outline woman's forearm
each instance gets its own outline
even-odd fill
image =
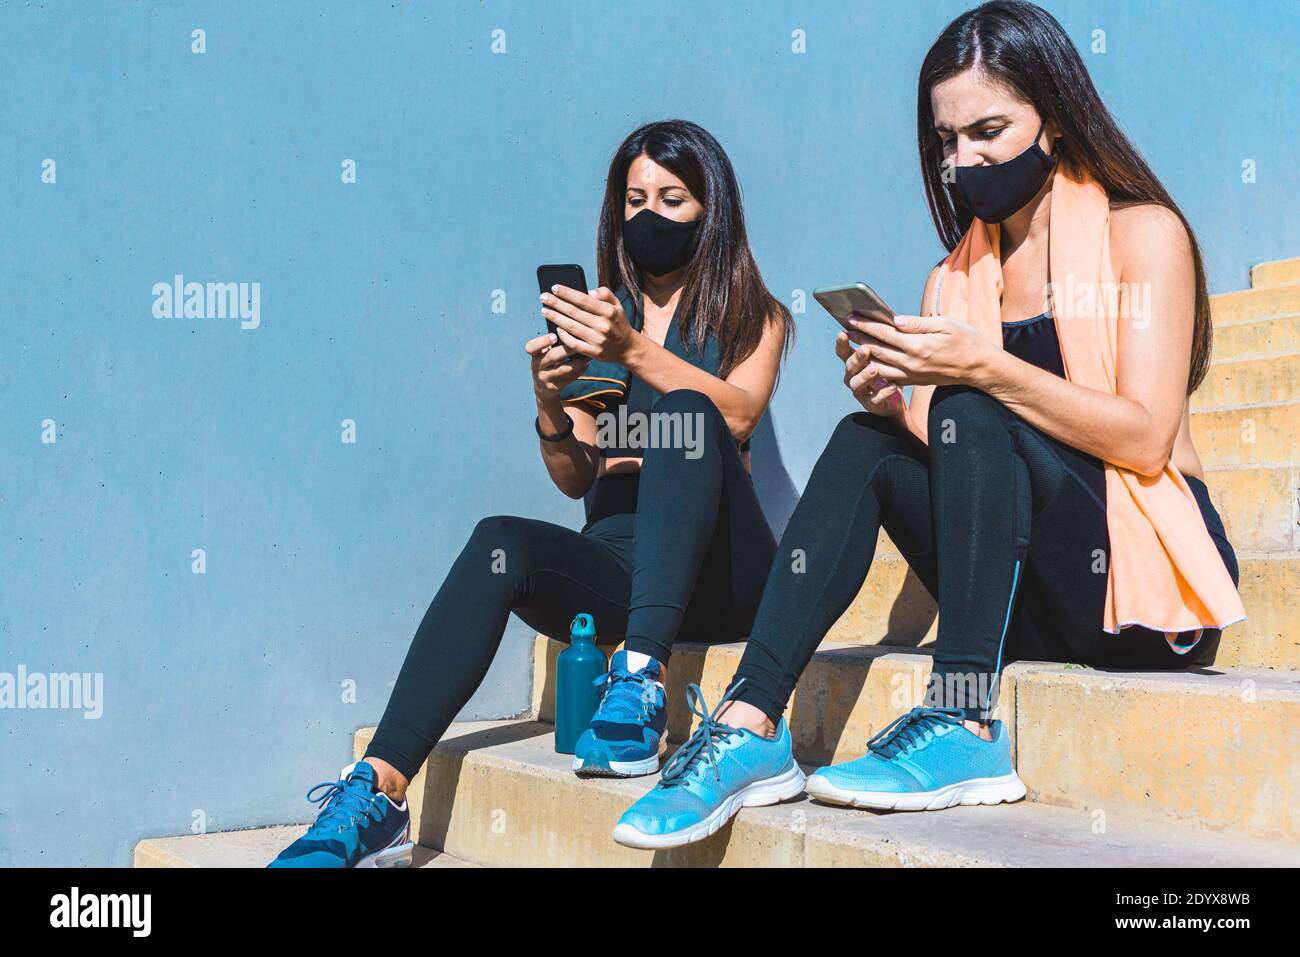
[[[970,384],[993,397],[1030,424],[1060,441],[1112,464],[1146,475],[1158,474],[1169,459],[1177,431],[1159,428],[1149,411],[1139,402],[1121,396],[1111,395],[1078,385],[1000,350],[994,350],[985,362],[973,372]]]
[[[762,417],[767,397],[756,396],[686,361],[647,337],[638,334],[633,339],[623,359],[624,366],[662,395],[676,389],[691,389],[707,395],[722,414],[733,436],[739,441],[748,438]]]
[[[538,440],[543,462],[552,480],[561,491],[573,498],[581,498],[590,487],[596,476],[599,457],[593,448],[572,433],[565,439],[557,442]],[[537,397],[538,423],[541,431],[549,435],[560,434],[569,428],[563,403],[558,400],[545,400]]]

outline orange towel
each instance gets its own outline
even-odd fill
[[[1246,618],[1241,599],[1210,536],[1190,488],[1171,461],[1158,476],[1148,477],[1105,462],[1109,543],[1107,597],[1102,628],[1113,635],[1126,626],[1141,625],[1169,634],[1201,628],[1223,627]],[[1109,203],[1105,191],[1092,179],[1074,179],[1057,167],[1050,196],[1049,266],[1053,312],[1067,380],[1096,390],[1117,394],[1116,362],[1119,309],[1109,241]],[[976,220],[941,266],[935,302],[926,305],[926,315],[941,315],[969,322],[991,341],[1001,343],[1002,278],[998,248],[1000,227]],[[935,386],[914,386],[905,419],[909,430],[925,443],[929,405]]]

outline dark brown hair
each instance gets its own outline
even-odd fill
[[[597,235],[598,282],[614,291],[624,285],[638,302],[642,294],[637,273],[624,248],[622,234],[628,170],[635,159],[643,154],[679,177],[704,208],[693,254],[685,269],[678,324],[683,344],[702,354],[707,336],[714,336],[720,351],[719,377],[724,377],[758,348],[767,322],[775,317],[785,325],[784,358],[794,338],[794,324],[789,309],[767,290],[748,244],[739,185],[731,163],[716,138],[695,123],[678,119],[649,123],[633,131],[618,148],[610,164]]]
[[[1023,0],[995,0],[961,14],[945,28],[926,55],[919,76],[917,110],[918,147],[928,206],[942,243],[952,251],[971,223],[971,214],[962,208],[941,175],[942,143],[935,129],[931,97],[932,87],[974,66],[1011,88],[1044,118],[1054,121],[1062,134],[1053,151],[1066,170],[1078,175],[1086,172],[1104,188],[1114,209],[1154,203],[1174,213],[1182,222],[1190,241],[1195,275],[1195,323],[1187,393],[1195,391],[1207,373],[1211,355],[1212,323],[1202,255],[1192,228],[1165,188],[1105,107],[1075,46],[1058,22],[1044,9]]]

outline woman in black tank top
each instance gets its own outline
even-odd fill
[[[696,124],[676,120],[645,125],[626,138],[611,163],[598,234],[599,290],[554,289],[542,296],[542,313],[559,331],[529,340],[540,451],[550,479],[568,496],[586,498],[587,520],[581,531],[537,519],[500,515],[480,520],[422,618],[367,754],[343,785],[386,794],[401,815],[406,786],[484,678],[512,611],[537,632],[564,639],[576,614],[590,612],[603,643],[626,638],[606,677],[600,709],[578,744],[573,766],[579,774],[627,776],[658,770],[666,718],[661,684],[673,641],[681,634],[695,641],[734,641],[748,632],[776,548],[741,452],[768,405],[793,326],[789,310],[768,292],[749,251],[736,178],[720,144]],[[341,841],[322,844],[309,834],[282,853],[276,867],[335,854],[346,867],[371,858]]]

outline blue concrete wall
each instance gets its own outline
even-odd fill
[[[923,205],[913,143],[915,79],[924,50],[964,2],[500,3],[7,3],[0,14],[0,290],[0,638],[5,672],[84,672],[103,675],[102,717],[71,710],[0,710],[0,746],[9,786],[0,790],[0,864],[126,864],[138,838],[305,819],[304,790],[349,760],[349,731],[378,720],[411,633],[476,520],[496,512],[578,523],[582,510],[551,487],[536,454],[524,340],[538,331],[533,268],[541,261],[591,261],[606,161],[623,135],[640,122],[679,115],[705,124],[727,148],[743,182],[754,249],[771,288],[788,303],[824,283],[861,278],[909,309],[940,250]],[[1215,291],[1244,287],[1251,263],[1300,254],[1293,57],[1300,35],[1295,3],[1129,2],[1049,2],[1080,46],[1103,94],[1199,229]],[[755,453],[757,481],[779,527],[835,421],[851,407],[831,349],[831,322],[813,305]],[[245,330],[232,318],[155,318],[153,287],[179,274],[198,282],[260,282],[260,326]],[[491,674],[466,715],[506,715],[528,707],[530,633],[514,622]],[[193,29],[206,30],[206,53],[191,52]],[[356,161],[357,183],[341,183],[343,161]],[[1257,182],[1242,183],[1242,161],[1256,161]],[[356,443],[341,442],[343,420],[356,422]],[[205,550],[206,574],[192,572],[194,549]],[[806,53],[792,53],[794,31],[805,31]],[[1100,28],[1107,52],[1088,52]]]

